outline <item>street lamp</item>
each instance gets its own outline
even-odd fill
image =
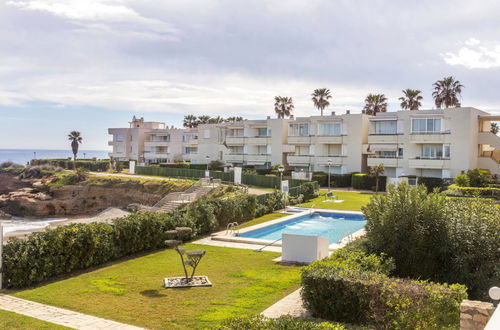
[[[83,156],[84,154],[84,159],[86,159],[86,153],[84,151]]]
[[[36,159],[36,152],[33,152],[34,156],[34,159]]]
[[[204,158],[206,158],[207,166],[207,172],[209,169],[209,164],[210,156],[208,155]]]
[[[278,168],[278,170],[280,174],[280,190],[282,190],[282,179],[283,173],[285,169],[283,165],[280,165]]]
[[[329,158],[328,163],[328,191],[330,191],[330,175],[332,162]]]

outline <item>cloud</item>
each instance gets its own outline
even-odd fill
[[[119,28],[123,34],[124,29],[137,36],[143,36],[149,38],[154,37],[174,40],[178,30],[161,20],[145,17],[129,7],[125,6],[121,0],[87,0],[83,1],[65,0],[33,0],[31,1],[7,1],[6,5],[28,11],[36,11],[48,13],[57,17],[68,20],[89,30],[96,30],[102,32],[116,32]]]
[[[469,69],[487,69],[500,67],[500,43],[492,43],[488,46],[481,46],[480,40],[474,38],[470,38],[463,43],[467,46],[462,47],[456,52],[447,52],[441,55],[446,63],[453,66],[457,66],[458,65],[463,66]]]

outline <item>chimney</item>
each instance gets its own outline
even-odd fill
[[[331,114],[331,116],[335,116],[335,111],[332,111]]]
[[[346,110],[346,114],[350,114],[350,110],[348,110],[350,109]]]

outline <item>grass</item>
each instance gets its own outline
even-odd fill
[[[238,228],[240,229],[243,228],[255,225],[269,221],[284,217],[289,215],[290,214],[276,213],[270,213],[263,216],[256,218],[253,219],[247,222],[240,224]]]
[[[333,194],[338,197],[336,199],[344,201],[340,203],[327,202],[325,197],[327,190],[320,190],[320,196],[305,203],[298,204],[297,206],[304,207],[311,207],[325,209],[332,209],[347,210],[360,211],[362,207],[366,205],[374,194],[372,193],[359,192],[347,191],[333,191]]]
[[[264,252],[257,253],[248,250],[189,244],[187,249],[204,249],[208,252],[201,262],[197,271],[197,275],[207,275],[214,286],[185,289],[166,289],[162,287],[164,277],[183,275],[179,257],[174,250],[165,250],[112,265],[67,279],[30,289],[13,293],[15,296],[129,324],[154,329],[184,329],[203,328],[215,326],[228,317],[257,314],[277,301],[298,288],[300,284],[300,268],[296,267],[278,265],[271,261],[280,253]]]
[[[0,329],[11,329],[15,330],[28,329],[56,329],[54,330],[63,329],[71,329],[66,327],[43,321],[30,317],[15,313],[3,310],[0,310]]]

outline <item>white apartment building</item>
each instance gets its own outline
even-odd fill
[[[500,116],[492,116],[488,113],[474,108],[466,107],[432,110],[404,111],[382,113],[372,116],[369,120],[368,143],[363,146],[364,154],[368,156],[367,165],[372,166],[384,163],[385,171],[384,176],[395,177],[412,175],[429,177],[452,178],[464,170],[478,168],[488,169],[494,174],[500,174],[500,138],[490,132],[490,122],[500,120]]]
[[[284,164],[297,171],[320,171],[341,174],[355,172],[365,172],[369,166],[385,164],[385,175],[395,178],[410,175],[446,178],[455,176],[464,170],[478,168],[488,169],[494,174],[500,174],[500,137],[489,132],[491,121],[500,121],[500,116],[494,116],[472,107],[432,110],[404,111],[380,113],[375,116],[347,113],[340,115],[315,116],[284,119],[247,120],[239,122],[201,125],[195,129],[165,128],[165,123],[151,122],[133,118],[129,128],[111,128],[108,133],[113,135],[111,156],[120,159],[131,159],[148,163],[187,161],[194,163],[208,163],[215,160],[234,166],[251,165],[257,168],[269,168],[274,165]]]

